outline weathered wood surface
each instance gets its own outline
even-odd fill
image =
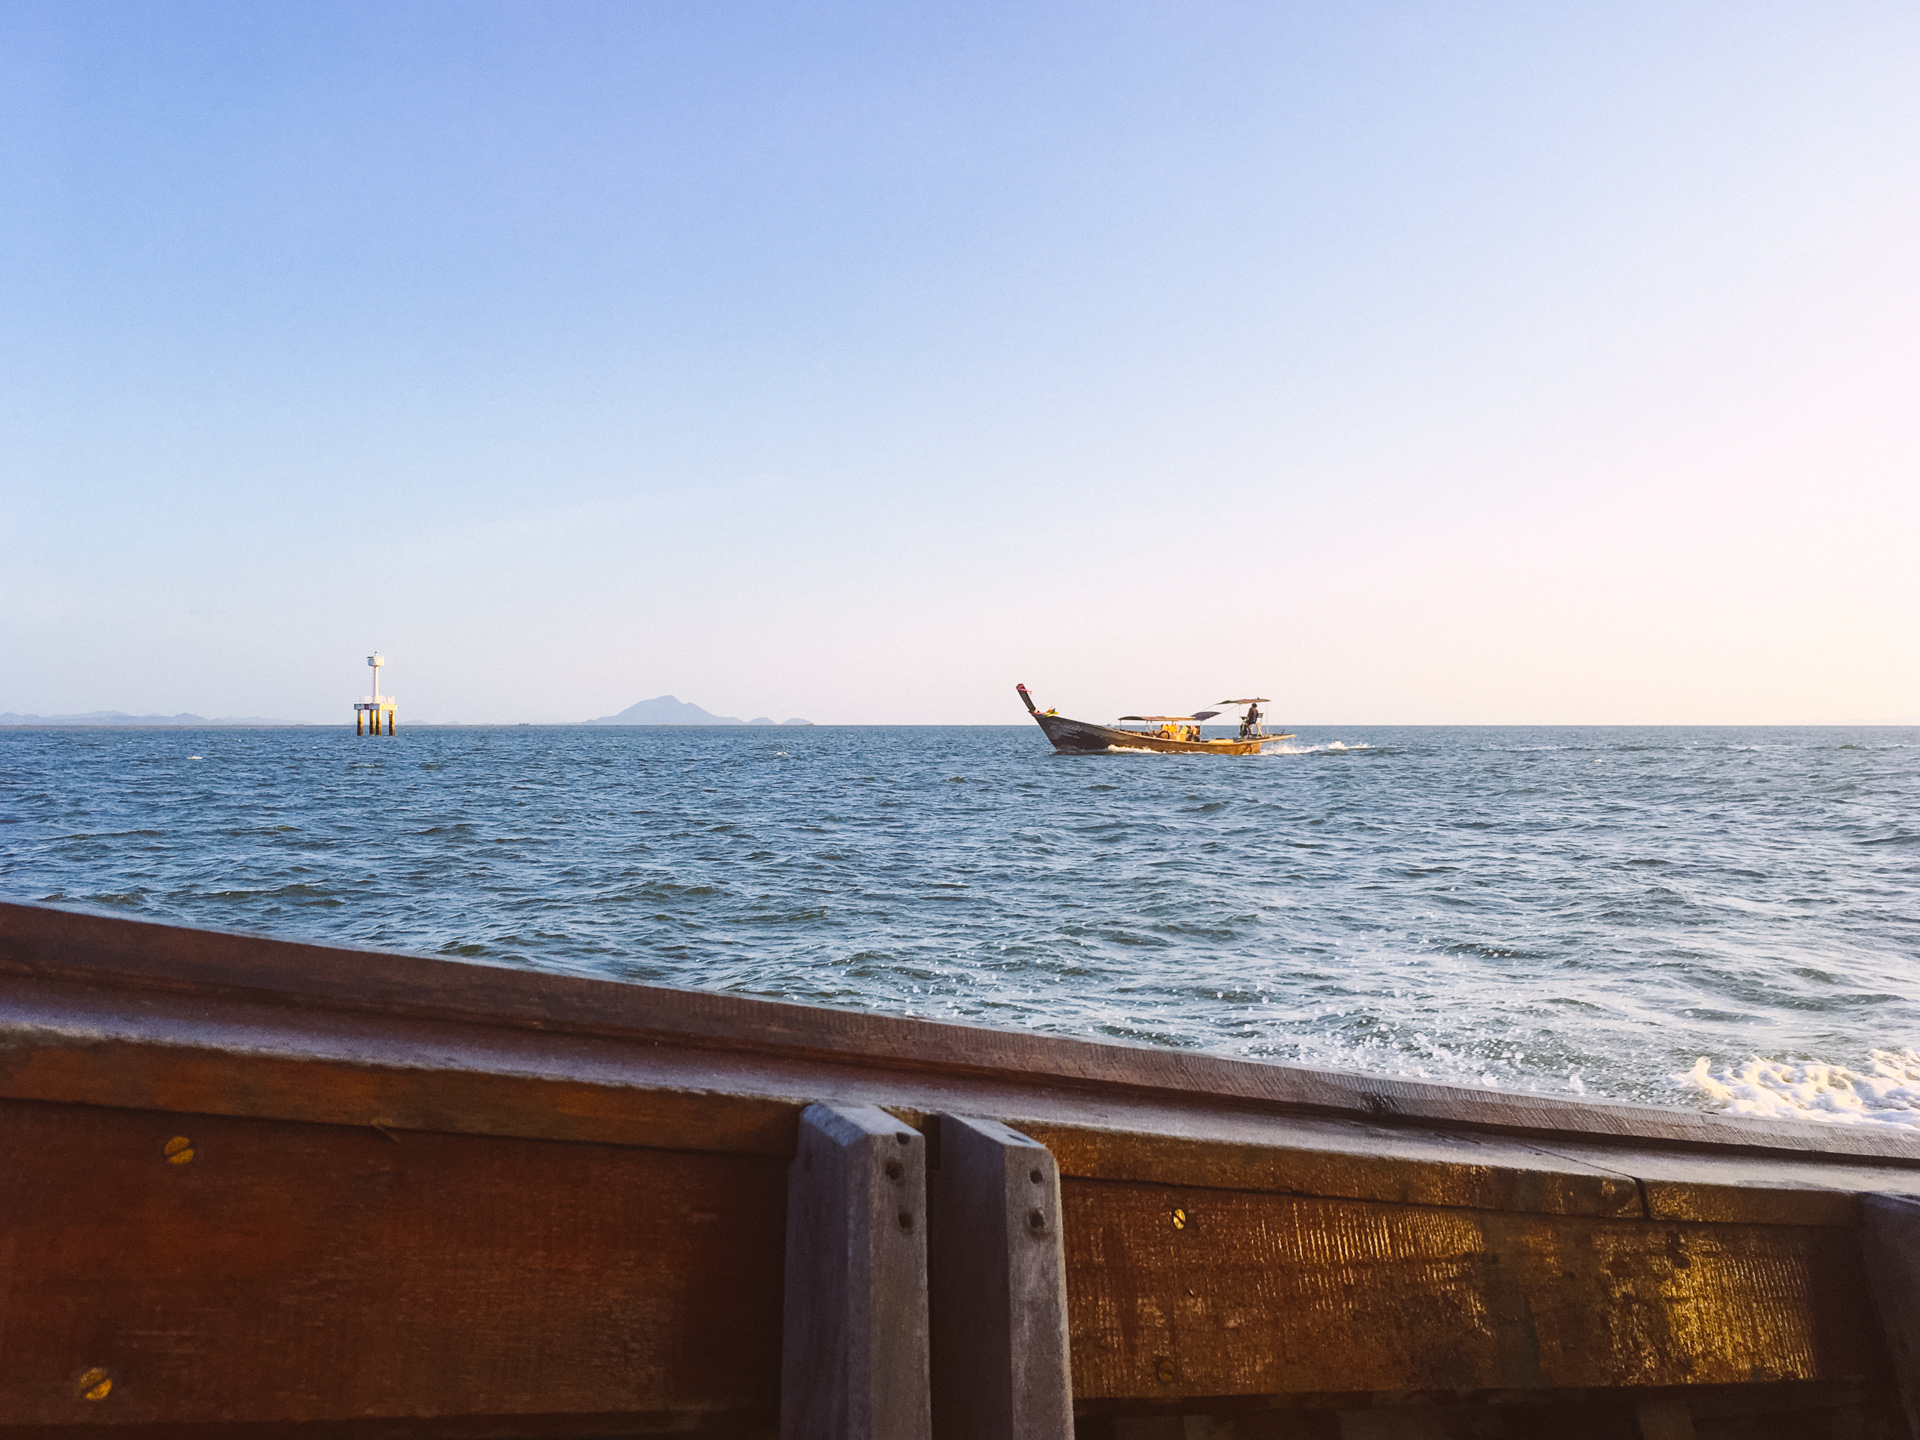
[[[1640,1401],[1636,1407],[1636,1418],[1641,1440],[1696,1440],[1696,1432],[1690,1408],[1683,1398],[1662,1397]]]
[[[797,1153],[788,1171],[780,1440],[930,1440],[930,1424],[925,1141],[919,1133],[875,1107],[839,1107],[815,1104],[801,1115]]]
[[[594,1088],[672,1088],[695,1077],[735,1095],[831,1095],[871,1103],[872,1075],[884,1072],[894,1105],[1010,1117],[1019,1106],[966,1104],[968,1098],[1046,1097],[1059,1118],[1159,1104],[1475,1130],[1492,1134],[1730,1148],[1781,1154],[1915,1163],[1920,1141],[1864,1127],[1786,1125],[1618,1104],[1598,1104],[1068,1039],[195,930],[0,902],[0,976],[10,976],[0,1023],[12,1031],[0,1093],[79,1099],[75,1087],[125,1097],[148,1085],[162,1103],[178,1103],[176,1083],[115,1048],[116,1039],[228,1049],[238,1045],[337,1062],[346,1069],[385,1066],[572,1081],[585,1087],[561,1113],[578,1111],[583,1133],[595,1122]],[[516,1108],[503,1085],[472,1108],[438,1095],[440,1121]],[[792,1109],[759,1131],[761,1143],[791,1153]],[[97,1038],[92,1065],[75,1055],[80,1037]],[[225,1083],[211,1062],[199,1077],[211,1091]],[[290,1038],[284,1017],[291,1006],[301,1018]],[[65,1057],[35,1056],[49,1043]],[[371,1083],[364,1098],[385,1099]]]
[[[1051,1148],[1065,1174],[1082,1178],[1177,1183],[1431,1205],[1600,1216],[1661,1218],[1738,1223],[1852,1226],[1859,1194],[1877,1192],[1920,1193],[1920,1169],[1799,1157],[1792,1160],[1707,1150],[1526,1142],[1471,1133],[1287,1118],[1281,1121],[1212,1115],[1202,1126],[1158,1115],[1140,1130],[1025,1120],[1020,1128]]]
[[[1561,1391],[1550,1398],[1506,1394],[1465,1403],[1428,1400],[1412,1403],[1401,1400],[1365,1408],[1233,1408],[1209,1413],[1148,1415],[1087,1414],[1081,1418],[1078,1440],[1639,1440],[1689,1434],[1696,1440],[1890,1440],[1883,1394],[1854,1387],[1783,1384],[1691,1388],[1684,1394]]]
[[[934,1432],[937,1440],[1073,1440],[1073,1418],[1059,1175],[1047,1149],[997,1121],[945,1115],[936,1117],[937,1166],[929,1175],[929,1279],[933,1324]]]
[[[1920,1203],[1907,1196],[1878,1195],[1865,1197],[1862,1204],[1861,1249],[1890,1363],[1908,1421],[1915,1435],[1920,1435]]]
[[[1851,1234],[1822,1227],[1740,1226],[1533,1216],[1071,1179],[1063,1185],[1075,1385],[1079,1396],[1169,1402],[1190,1397],[1413,1390],[1441,1392],[1857,1380],[1874,1372],[1879,1352]]]
[[[1855,1192],[1920,1190],[1920,1145],[1908,1137],[1809,1127],[1784,1135],[1711,1116],[1525,1099],[1502,1118],[1502,1096],[1473,1092],[1469,1108],[1481,1124],[1382,1115],[1363,1120],[1246,1098],[1269,1073],[1311,1084],[1314,1074],[1184,1056],[1190,1089],[1171,1088],[1164,1053],[457,965],[0,905],[0,1095],[164,1110],[790,1157],[799,1110],[816,1098],[886,1106],[909,1119],[939,1111],[997,1117],[1050,1146],[1065,1174],[1562,1213],[1850,1225]],[[898,1052],[929,1042],[911,1064],[875,1057],[869,1030]],[[741,1014],[742,1039],[717,1041],[706,1031]],[[987,1063],[1011,1048],[1027,1059],[1004,1073]],[[1077,1077],[1100,1070],[1094,1055],[1118,1078],[1106,1085]],[[1595,1136],[1594,1120],[1645,1131]],[[1538,1134],[1542,1124],[1565,1117],[1572,1133]],[[1235,1082],[1212,1090],[1203,1081],[1230,1072]],[[769,1031],[795,1039],[785,1051]]]
[[[431,1420],[431,1433],[552,1434],[680,1428],[770,1435],[778,1414],[788,1170],[806,1105],[879,1106],[917,1129],[941,1113],[987,1117],[1044,1144],[1058,1161],[1076,1405],[1197,1414],[1210,1401],[1347,1410],[1388,1392],[1510,1396],[1768,1386],[1784,1393],[1888,1383],[1856,1247],[1863,1192],[1920,1192],[1920,1144],[1913,1137],[1514,1096],[261,940],[0,904],[0,1361],[0,1436],[25,1440],[35,1426],[226,1424],[394,1425]]]
[[[634,1416],[637,1424],[772,1425],[778,1401],[784,1164],[761,1158],[410,1132],[393,1141],[370,1129],[0,1101],[0,1237],[6,1272],[0,1339],[0,1425],[294,1422],[404,1416],[503,1417],[523,1426],[547,1417]],[[111,1389],[89,1401],[80,1378],[98,1369]]]

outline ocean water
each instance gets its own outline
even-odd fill
[[[375,741],[333,729],[0,731],[0,895],[155,919],[430,953],[463,960],[789,999],[1376,1072],[1848,1122],[1920,1120],[1920,729],[1303,727],[1300,740],[1263,757],[1054,756],[1034,726],[904,728],[415,728]]]

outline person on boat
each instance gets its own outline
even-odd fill
[[[1250,703],[1249,708],[1242,720],[1240,730],[1240,738],[1251,738],[1255,735],[1257,726],[1263,717],[1256,703]]]

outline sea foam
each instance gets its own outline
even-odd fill
[[[1777,1119],[1807,1120],[1834,1123],[1883,1123],[1920,1125],[1920,1051],[1911,1049],[1871,1051],[1868,1073],[1818,1061],[1786,1062],[1755,1058],[1715,1073],[1707,1056],[1701,1056],[1690,1070],[1674,1077],[1679,1084],[1702,1092],[1715,1108],[1726,1113]]]

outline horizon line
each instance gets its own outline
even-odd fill
[[[1300,728],[1443,729],[1769,729],[1920,728],[1920,718],[1901,718],[1810,721],[1392,721],[1287,722]],[[823,728],[1025,728],[1026,721],[807,722],[799,725],[787,723],[650,723],[610,724],[603,721],[459,721],[409,721],[404,729],[540,728],[544,729],[786,731]],[[182,723],[67,719],[63,717],[37,717],[15,721],[0,720],[0,730],[152,730],[345,729],[345,721],[242,720],[229,721],[216,717]],[[1202,728],[1232,729],[1232,723]]]

